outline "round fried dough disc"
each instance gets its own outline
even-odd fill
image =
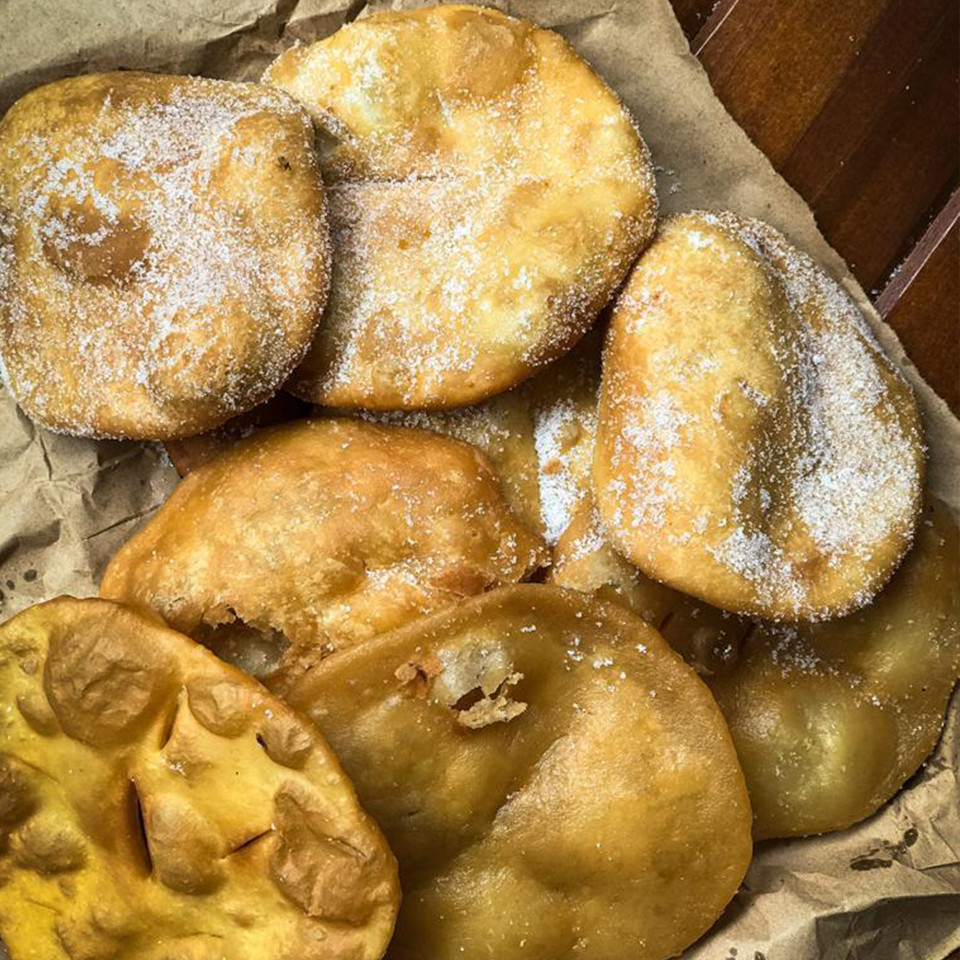
[[[960,545],[955,524],[942,504],[932,500],[925,509],[915,544],[895,576],[870,606],[839,620],[797,627],[761,623],[743,646],[735,663],[707,679],[729,724],[746,776],[756,818],[757,838],[803,835],[841,829],[866,817],[888,800],[931,753],[941,732],[951,692],[960,675]]]
[[[287,386],[298,396],[328,405],[382,409],[456,406],[473,403],[509,388],[570,348],[584,334],[653,233],[656,213],[653,172],[646,149],[619,99],[557,34],[492,10],[466,6],[442,6],[423,10],[381,13],[355,21],[321,42],[289,49],[267,70],[264,80],[293,94],[310,112],[319,131],[320,163],[330,191],[330,216],[336,254],[330,304],[314,346]]]
[[[837,620],[792,626],[734,616],[649,579],[610,547],[597,516],[579,515],[558,545],[550,581],[614,599],[658,626],[671,644],[704,676],[728,722],[744,768],[759,838],[794,836],[839,830],[870,815],[893,795],[931,752],[941,732],[951,691],[960,674],[960,551],[956,526],[944,505],[930,498],[925,508],[913,548],[891,580],[868,607]]]
[[[399,900],[396,864],[379,830],[361,809],[341,766],[313,726],[254,682],[185,637],[136,612],[108,601],[62,598],[31,608],[0,627],[0,929],[4,941],[17,960],[223,960],[377,960],[387,948]]]
[[[125,72],[76,77],[40,87],[19,100],[0,122],[0,360],[14,397],[30,416],[52,430],[84,435],[162,439],[198,434],[259,403],[275,392],[306,353],[327,295],[329,246],[324,199],[309,116],[294,101],[277,90],[250,84]]]
[[[102,580],[101,596],[151,608],[175,628],[212,646],[217,652],[260,676],[273,668],[287,643],[293,646],[287,656],[319,655],[398,626],[466,596],[526,577],[547,558],[541,539],[514,516],[486,459],[469,445],[421,430],[374,425],[353,420],[331,419],[299,422],[261,432],[234,445],[187,476],[153,520],[114,556]]]
[[[892,574],[911,541],[920,503],[924,449],[917,405],[910,389],[874,339],[855,303],[817,266],[768,225],[727,214],[695,213],[669,219],[636,267],[614,311],[605,353],[593,481],[598,508],[615,547],[652,577],[727,610],[776,619],[807,620],[839,615],[865,604]]]
[[[362,801],[378,820],[399,860],[404,899],[389,956],[393,960],[513,959],[656,960],[675,955],[709,928],[736,891],[751,857],[750,812],[741,772],[724,722],[705,686],[653,629],[617,606],[550,586],[520,585],[490,592],[331,657],[303,675],[283,678],[278,690],[317,722],[353,778]]]

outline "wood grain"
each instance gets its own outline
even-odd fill
[[[956,191],[876,301],[878,310],[897,331],[909,356],[924,359],[923,373],[930,384],[955,412],[960,413],[960,341],[956,327],[957,308],[960,303],[960,277],[957,272],[960,261],[960,191]]]

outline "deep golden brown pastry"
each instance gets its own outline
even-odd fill
[[[521,585],[493,591],[335,655],[300,677],[283,677],[282,694],[315,720],[354,779],[361,800],[379,822],[399,860],[404,899],[388,956],[393,960],[478,960],[482,958],[544,960],[657,960],[675,955],[709,928],[734,894],[751,858],[750,812],[742,776],[726,727],[708,690],[653,629],[617,606],[547,585]]]
[[[581,501],[589,495],[595,438],[600,374],[601,330],[594,328],[573,350],[518,387],[476,405],[449,410],[359,412],[360,418],[374,422],[418,427],[469,442],[488,456],[500,479],[510,506],[532,527],[538,529],[552,545],[569,524]],[[316,407],[319,416],[328,408]]]
[[[0,627],[0,931],[15,960],[357,960],[380,958],[390,937],[399,898],[395,861],[378,829],[361,808],[336,758],[312,725],[243,674],[155,620],[108,601],[61,598],[29,609]]]
[[[942,728],[949,698],[960,671],[960,551],[956,526],[943,504],[929,498],[914,545],[896,574],[870,605],[853,614],[832,621],[794,626],[737,617],[651,580],[611,549],[596,515],[581,514],[558,544],[550,581],[615,599],[660,628],[665,637],[705,678],[729,724],[747,778],[759,839],[837,831],[872,814],[900,788],[932,751]]]
[[[616,548],[652,577],[727,610],[777,619],[823,619],[864,605],[891,575],[911,542],[920,503],[924,448],[918,409],[911,390],[878,345],[852,299],[816,265],[768,225],[727,214],[695,213],[669,219],[636,267],[614,311],[605,352],[593,488],[603,522]]]
[[[102,596],[152,608],[174,627],[210,645],[216,652],[260,676],[272,669],[287,643],[293,646],[288,656],[323,654],[400,625],[463,597],[524,578],[547,559],[541,539],[518,520],[505,502],[499,482],[485,458],[469,445],[421,430],[373,425],[354,420],[331,419],[300,422],[266,430],[234,445],[184,479],[156,517],[114,556],[102,580]]]
[[[534,443],[534,418],[528,399],[522,387],[495,396],[476,405],[447,410],[355,411],[355,415],[368,422],[427,430],[471,444],[488,458],[502,485],[505,498],[514,511],[528,527],[543,533],[540,505],[538,465]],[[316,406],[316,416],[342,416],[351,412]]]
[[[313,336],[327,294],[329,245],[324,200],[309,117],[294,101],[277,90],[250,84],[124,72],[70,78],[38,88],[18,101],[0,122],[0,358],[13,395],[30,416],[50,429],[82,435],[166,439],[205,431],[271,396],[301,360]]]
[[[653,233],[656,214],[654,178],[646,149],[618,98],[557,34],[492,10],[466,6],[441,6],[423,10],[383,12],[351,23],[323,41],[289,49],[267,71],[263,79],[291,93],[310,111],[319,132],[321,166],[330,190],[331,220],[336,250],[330,305],[313,348],[288,385],[297,395],[326,405],[385,409],[459,406],[474,403],[509,388],[569,349],[586,331]]]

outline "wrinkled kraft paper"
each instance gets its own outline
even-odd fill
[[[693,960],[942,960],[960,945],[960,694],[956,695],[939,750],[889,806],[854,829],[822,838],[761,844],[741,892],[715,928],[684,955]],[[860,303],[884,345],[914,384],[923,407],[930,443],[930,487],[958,513],[960,424],[919,376],[891,331],[880,320],[839,256],[825,243],[805,202],[782,180],[717,101],[666,0],[511,0],[497,4],[508,12],[531,17],[565,35],[623,97],[637,119],[657,165],[663,211],[722,207],[770,221],[826,266]],[[277,53],[295,41],[311,41],[384,4],[327,0],[76,0],[0,0],[0,111],[35,85],[75,73],[123,67],[253,80]],[[159,446],[57,437],[32,425],[5,394],[0,399],[0,620],[34,602],[64,593],[92,595],[108,557],[164,501],[177,479]]]

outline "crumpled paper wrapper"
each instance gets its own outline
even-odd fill
[[[926,765],[882,812],[852,829],[821,838],[761,843],[741,892],[712,931],[683,955],[691,960],[942,960],[960,945],[960,693],[954,699],[941,745]],[[656,161],[663,212],[723,207],[768,220],[828,268],[860,303],[884,346],[913,384],[921,401],[928,433],[930,487],[957,512],[960,507],[960,423],[920,377],[891,330],[883,324],[843,262],[818,232],[810,208],[781,178],[721,106],[688,46],[667,0],[506,0],[495,4],[510,13],[531,17],[565,35],[621,95],[632,111]],[[6,0],[0,26],[0,112],[35,85],[76,73],[129,68],[252,80],[287,45],[325,36],[356,17],[389,4],[323,0],[172,0],[150,4],[129,0]],[[92,595],[109,555],[168,497],[177,477],[159,446],[58,437],[33,425],[0,390],[0,619],[57,594]]]

